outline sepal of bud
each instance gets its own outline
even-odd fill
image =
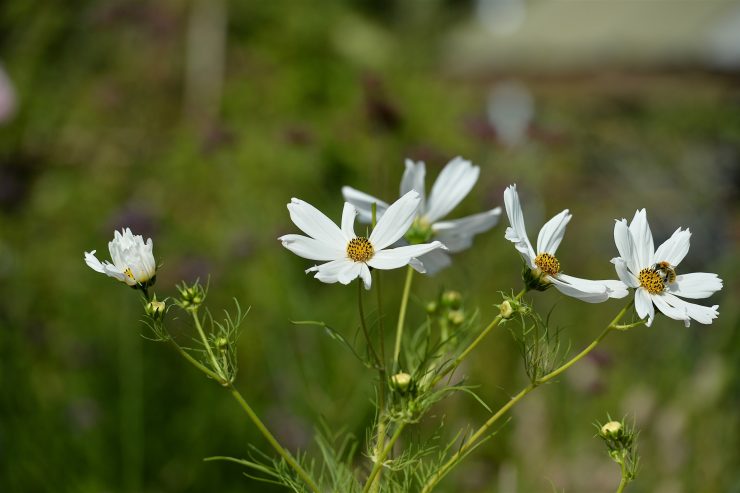
[[[166,303],[163,301],[158,301],[155,295],[152,301],[148,302],[145,306],[145,312],[147,316],[156,321],[160,321],[163,319],[167,309]]]
[[[207,292],[197,280],[192,286],[189,286],[184,282],[176,286],[177,287],[180,297],[177,303],[182,309],[197,309],[205,300]]]
[[[543,273],[539,268],[532,269],[525,264],[522,271],[522,279],[527,290],[531,290],[544,291],[551,287],[552,283],[547,278],[547,274]]]

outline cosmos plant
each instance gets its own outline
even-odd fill
[[[154,292],[157,270],[152,241],[123,228],[108,245],[111,261],[99,261],[94,250],[83,253],[87,266],[139,291],[142,297],[148,338],[169,344],[190,364],[227,391],[267,441],[275,455],[252,449],[247,458],[216,457],[248,468],[248,475],[282,485],[292,492],[400,492],[432,493],[453,469],[487,440],[511,409],[541,385],[553,381],[596,348],[608,334],[652,325],[660,313],[687,326],[693,321],[710,325],[719,315],[718,305],[707,306],[689,301],[707,298],[722,289],[722,281],[715,273],[682,273],[678,267],[689,251],[690,230],[679,228],[656,249],[644,209],[638,210],[629,224],[625,219],[615,221],[614,236],[618,256],[611,259],[617,278],[591,280],[561,264],[557,254],[572,216],[566,208],[543,225],[534,246],[530,241],[516,184],[505,188],[503,200],[509,224],[503,235],[522,261],[522,289],[503,291],[492,320],[481,325],[457,291],[441,291],[437,298],[423,304],[427,323],[415,329],[406,320],[414,273],[430,275],[452,265],[463,251],[473,246],[473,237],[484,234],[497,225],[502,209],[495,205],[484,212],[457,219],[444,219],[465,199],[479,178],[480,168],[458,156],[443,168],[427,196],[425,188],[426,164],[407,160],[400,187],[400,198],[390,204],[351,187],[341,189],[345,200],[338,224],[304,200],[292,199],[287,205],[290,219],[302,234],[289,233],[278,238],[284,248],[310,262],[305,271],[321,283],[357,284],[358,312],[355,338],[351,328],[340,331],[329,328],[338,322],[296,322],[319,326],[341,343],[374,374],[374,417],[361,446],[364,454],[357,456],[320,433],[317,437],[319,455],[285,449],[257,414],[236,384],[238,369],[237,344],[240,326],[246,315],[237,304],[234,312],[217,321],[205,307],[207,289],[198,282],[178,284],[170,295],[159,300]],[[439,413],[432,412],[440,400],[453,394],[480,396],[456,374],[464,360],[475,356],[477,346],[498,326],[507,326],[519,347],[528,384],[495,410],[486,405],[491,417],[458,431],[443,423],[443,432],[424,439],[416,424],[423,420],[440,420]],[[563,349],[547,318],[539,315],[533,303],[537,293],[553,287],[573,302],[602,303],[624,300],[620,309],[591,342],[575,355]],[[638,461],[635,427],[611,419],[596,429],[622,473],[618,493],[637,477]],[[386,333],[381,275],[393,269],[406,269],[393,335]],[[172,309],[186,314],[195,337],[180,341],[182,330],[170,331],[170,325],[183,323],[183,318],[170,315]],[[367,317],[367,290],[376,290],[375,317]],[[393,341],[393,351],[386,352],[386,335]],[[495,438],[484,446],[496,447]]]

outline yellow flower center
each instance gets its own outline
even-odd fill
[[[375,252],[371,243],[366,237],[358,237],[351,239],[347,246],[347,256],[352,260],[356,262],[365,262],[371,259]]]
[[[638,278],[640,285],[646,289],[650,294],[657,294],[663,292],[665,289],[665,282],[659,271],[652,268],[643,268],[639,273]]]
[[[124,272],[125,275],[132,280],[135,280],[135,278],[130,268],[126,268],[126,269]]]
[[[543,272],[549,275],[553,276],[557,274],[560,270],[560,264],[556,257],[548,253],[541,253],[536,256],[534,263],[537,267]]]

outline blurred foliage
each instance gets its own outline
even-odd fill
[[[113,229],[125,226],[153,239],[160,267],[157,295],[173,295],[175,282],[210,278],[211,309],[232,307],[232,296],[250,310],[240,340],[238,386],[289,448],[317,451],[312,437],[319,419],[361,437],[371,420],[372,374],[320,330],[289,322],[317,318],[352,338],[356,326],[355,289],[321,284],[302,272],[309,263],[283,250],[275,238],[294,229],[284,206],[293,195],[305,199],[337,219],[341,210],[340,187],[346,183],[388,199],[395,198],[405,156],[427,161],[430,178],[453,156],[462,155],[482,166],[481,178],[472,195],[454,212],[460,216],[500,204],[504,186],[517,181],[533,236],[547,217],[568,206],[574,215],[559,258],[567,271],[590,278],[613,277],[612,218],[631,217],[637,207],[647,207],[657,242],[680,225],[692,228],[692,248],[681,270],[718,272],[725,281],[718,324],[688,328],[661,318],[652,326],[610,336],[597,354],[566,374],[559,383],[540,389],[512,413],[512,420],[440,486],[440,491],[503,491],[518,477],[518,491],[598,491],[611,491],[620,479],[593,436],[592,422],[606,413],[634,415],[639,429],[642,471],[630,492],[740,492],[740,339],[736,279],[739,273],[740,95],[735,77],[692,70],[635,74],[604,73],[524,78],[537,103],[527,142],[511,149],[499,143],[485,116],[488,90],[496,81],[517,74],[493,74],[486,80],[448,73],[441,61],[445,30],[470,14],[458,2],[270,2],[90,1],[48,2],[8,0],[0,8],[0,57],[18,92],[19,112],[0,131],[0,490],[9,492],[274,491],[244,477],[234,464],[201,462],[210,455],[246,456],[249,443],[268,449],[231,400],[166,348],[142,339],[141,308],[133,292],[85,267],[82,251],[105,251]],[[410,321],[421,323],[426,301],[436,298],[441,286],[461,290],[469,307],[479,306],[483,324],[497,313],[498,291],[518,288],[520,264],[500,225],[435,279],[416,279]],[[463,369],[480,394],[494,409],[526,382],[515,343],[505,331],[494,332]],[[550,292],[532,295],[543,314],[556,304],[552,317],[575,349],[590,341],[620,305],[615,301],[592,307]],[[487,411],[463,394],[438,405],[451,436],[468,424],[484,422]],[[220,28],[226,41],[221,73],[191,71],[194,59],[218,68],[219,52],[192,53],[217,45]],[[404,272],[385,275],[387,311],[393,318]],[[437,423],[420,424],[419,432],[435,433]]]

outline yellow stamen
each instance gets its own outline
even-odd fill
[[[371,259],[375,252],[371,243],[366,237],[358,237],[351,239],[347,246],[347,256],[352,260],[356,262],[365,262]]]
[[[132,280],[135,280],[135,278],[130,268],[126,268],[126,269],[124,272],[124,274]]]
[[[665,289],[665,284],[663,279],[659,272],[651,268],[643,268],[639,273],[638,278],[640,285],[646,289],[650,294],[657,294],[663,292]]]
[[[536,256],[534,263],[543,272],[552,276],[556,275],[560,270],[560,264],[556,257],[548,253],[541,253]]]

